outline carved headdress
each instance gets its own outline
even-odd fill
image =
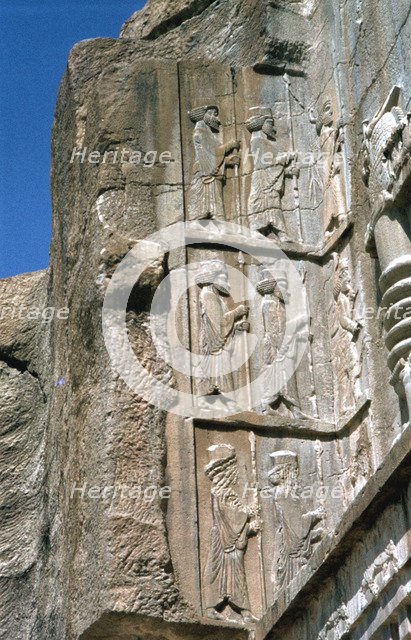
[[[273,465],[272,469],[268,473],[268,478],[271,479],[277,476],[277,472],[281,474],[281,483],[285,483],[290,488],[298,489],[298,457],[296,453],[288,450],[281,450],[271,453],[270,455]]]
[[[200,272],[196,275],[195,279],[195,283],[199,286],[207,286],[212,285],[217,277],[222,274],[227,274],[227,268],[224,262],[217,260],[207,261],[202,264]]]
[[[264,270],[262,274],[263,278],[256,286],[257,291],[261,296],[274,293],[278,285],[283,288],[287,287],[288,282],[286,273],[282,271],[275,274],[275,277],[272,272],[268,270]]]
[[[349,269],[349,262],[347,258],[341,258],[335,253],[333,254],[334,266],[334,272],[333,291],[334,299],[337,300],[341,292],[343,277],[345,277],[344,273]]]
[[[211,109],[216,110],[218,115],[219,111],[218,107],[215,105],[208,105],[204,106],[203,106],[195,108],[189,111],[188,114],[192,122],[195,123],[202,121],[207,111]]]
[[[287,450],[280,450],[282,451],[277,451],[270,454],[270,457],[274,466],[274,470],[276,466],[286,464],[293,464],[293,465],[297,464],[297,453]]]
[[[401,87],[395,85],[391,90],[387,99],[382,107],[375,115],[369,123],[367,119],[363,122],[364,126],[364,135],[370,139],[376,127],[384,116],[391,113],[393,116],[393,121],[398,125],[403,123],[404,117],[404,113],[399,104],[401,96]]]
[[[260,107],[253,107],[249,109],[250,118],[246,122],[246,126],[248,130],[252,133],[261,130],[263,126],[265,121],[273,118],[272,110],[268,107],[258,106]]]
[[[364,181],[368,186],[371,173],[374,174],[370,186],[372,198],[377,198],[379,191],[390,188],[392,179],[386,161],[387,155],[399,141],[401,134],[407,123],[407,119],[402,109],[399,105],[401,98],[401,90],[400,86],[394,86],[383,106],[371,120],[363,120],[363,150],[364,160],[363,175]]]
[[[217,476],[223,473],[227,476],[227,471],[237,465],[237,459],[235,450],[233,446],[226,444],[219,445],[213,445],[208,448],[208,453],[209,451],[211,461],[205,466],[205,474],[212,480]]]
[[[310,109],[310,114],[309,118],[311,123],[316,125],[316,129],[317,135],[320,135],[324,124],[324,120],[323,120],[326,110],[333,107],[332,101],[330,99],[326,99],[322,104],[321,108],[316,117],[315,112],[315,108]]]

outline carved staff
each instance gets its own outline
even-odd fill
[[[295,163],[296,154],[293,128],[291,102],[290,81],[289,77],[287,73],[285,73],[284,78],[286,86],[287,101],[288,113],[289,124],[290,146],[293,157]],[[295,175],[292,176],[293,181],[293,185],[295,204],[298,210],[299,214],[298,237],[299,241],[302,242],[302,219],[301,215],[299,194],[298,177]]]
[[[251,374],[249,358],[248,339],[248,332],[246,327],[242,330],[243,335],[245,366],[246,379],[246,383],[248,395],[248,407],[250,411],[252,408],[251,381]],[[245,268],[245,260],[244,255],[242,251],[240,251],[238,257],[238,267],[242,274],[242,282],[241,286],[243,303],[246,297],[245,282],[245,276],[244,272]],[[241,323],[247,323],[247,314],[241,319]]]
[[[235,206],[235,210],[236,220],[237,224],[242,224],[241,188],[241,178],[239,168],[241,160],[241,141],[239,146],[233,149],[232,153],[234,162],[234,180]],[[235,96],[233,93],[233,104],[234,126],[234,130],[236,141],[239,141],[237,121],[237,116]]]
[[[241,208],[241,194],[240,175],[239,171],[240,155],[240,144],[236,145],[238,146],[233,146],[231,154],[225,159],[225,167],[229,167],[234,169],[234,184],[233,188],[234,194],[234,206],[236,222],[239,224],[241,223],[241,217],[242,213]]]
[[[313,336],[312,329],[312,319],[309,300],[308,299],[306,287],[306,281],[307,271],[303,260],[299,261],[298,271],[303,285],[304,297],[304,309],[306,313],[306,316],[309,322],[309,343],[307,351],[307,355],[309,372],[309,377],[311,390],[312,406],[314,417],[318,418],[318,408],[316,391],[315,386],[315,382],[313,376],[314,367],[312,349]]]
[[[240,182],[239,165],[235,163],[234,168],[235,192],[235,202],[236,220],[237,224],[242,224],[241,196],[240,191]]]
[[[261,593],[263,612],[265,612],[267,605],[264,568],[263,560],[262,539],[261,524],[262,526],[261,509],[259,499],[258,485],[257,466],[256,441],[256,437],[254,432],[250,430],[249,436],[249,440],[251,447],[251,458],[252,466],[253,482],[256,492],[256,505],[257,507],[256,514],[259,524],[259,529],[257,533],[259,566],[260,582]]]

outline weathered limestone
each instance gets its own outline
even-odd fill
[[[17,629],[16,637],[30,637],[38,611],[35,592],[48,554],[49,534],[46,517],[45,487],[46,483],[45,452],[47,437],[46,377],[45,370],[48,355],[45,346],[50,321],[38,319],[47,306],[47,275],[44,271],[0,281],[1,314],[0,337],[0,448],[1,470],[0,476],[1,496],[0,559],[0,586],[2,629]]]
[[[1,460],[0,597],[1,637],[17,639],[202,638],[313,640],[404,638],[410,637],[410,551],[409,472],[411,391],[409,266],[410,10],[407,2],[242,0],[152,0],[126,23],[119,40],[103,39],[81,43],[72,51],[58,101],[53,132],[53,240],[49,270],[0,282],[0,452]],[[153,259],[129,298],[126,318],[129,339],[140,362],[165,385],[196,394],[192,410],[179,416],[154,407],[145,400],[143,382],[137,393],[130,390],[112,366],[102,335],[103,298],[119,264],[139,240],[184,220],[193,222],[187,248]],[[187,264],[194,269],[192,285],[176,304],[181,342],[203,358],[196,381],[171,367],[150,334],[150,306],[163,276],[177,274]],[[9,308],[59,309],[61,316],[46,322],[38,313],[11,317]],[[261,376],[261,380],[242,398],[237,390]],[[275,267],[279,248],[285,264]]]

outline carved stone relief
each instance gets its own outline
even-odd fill
[[[282,450],[278,447],[279,441],[266,434],[237,427],[226,428],[212,422],[195,425],[196,473],[198,504],[201,597],[203,614],[214,619],[247,623],[260,618],[268,606],[276,600],[279,594],[309,561],[317,545],[323,538],[327,529],[325,510],[317,493],[323,481],[318,477],[317,454],[313,448],[308,460],[303,460],[300,469],[299,454],[290,449]]]
[[[406,399],[410,410],[409,381],[409,357],[411,353],[411,323],[409,319],[411,289],[409,283],[409,271],[411,264],[411,243],[409,231],[409,189],[411,182],[411,155],[410,114],[406,115],[401,107],[402,92],[400,87],[394,86],[382,106],[371,120],[365,120],[363,128],[363,151],[364,157],[363,176],[369,191],[372,213],[366,236],[366,248],[374,257],[378,257],[382,273],[379,284],[383,294],[381,305],[385,311],[384,324],[386,331],[386,344],[389,351],[388,365],[392,373],[390,381],[400,396]]]
[[[202,373],[199,393],[204,396],[216,395],[229,393],[234,391],[235,387],[233,372],[236,368],[232,363],[238,343],[235,339],[237,335],[249,331],[249,323],[247,322],[248,308],[244,303],[234,306],[230,297],[230,285],[226,265],[220,260],[203,262],[200,272],[195,279],[199,291],[199,310],[200,314],[199,341],[199,349],[201,354],[206,357]]]
[[[261,305],[261,313],[264,332],[263,344],[264,352],[264,363],[267,368],[266,376],[272,376],[270,365],[278,363],[273,375],[284,376],[284,380],[279,379],[276,386],[281,390],[273,397],[262,397],[263,411],[270,413],[277,413],[299,419],[308,417],[301,411],[298,396],[297,384],[295,374],[288,381],[285,377],[285,373],[288,368],[280,366],[285,358],[291,359],[295,357],[296,346],[297,340],[304,338],[299,331],[298,322],[296,322],[295,331],[291,339],[284,345],[283,341],[285,318],[285,306],[288,302],[289,296],[287,277],[286,273],[279,274],[276,281],[269,271],[263,273],[263,278],[257,285],[257,290],[263,297]]]
[[[339,640],[344,637],[350,630],[351,623],[346,605],[344,603],[338,610],[333,613],[318,635],[318,640]]]
[[[236,488],[238,482],[237,459],[234,446],[222,444],[209,447],[211,460],[205,468],[205,473],[211,483],[213,525],[211,531],[211,543],[204,575],[204,594],[206,610],[208,617],[219,619],[226,619],[220,612],[227,607],[240,614],[245,623],[257,620],[250,612],[250,605],[244,561],[249,536],[257,533],[259,526],[256,516],[256,507],[250,509],[241,501]]]
[[[274,487],[273,494],[273,514],[276,529],[273,547],[273,558],[271,576],[274,594],[297,575],[298,571],[308,562],[314,547],[323,537],[324,531],[322,524],[325,514],[321,508],[304,514],[302,507],[297,454],[286,450],[272,453],[271,458],[273,467],[269,472],[269,482]]]
[[[363,324],[354,317],[354,302],[356,295],[352,287],[349,262],[346,258],[342,258],[337,254],[333,254],[332,299],[330,303],[330,322],[333,370],[335,378],[335,402],[337,415],[347,415],[356,407],[356,402],[361,396],[360,376],[361,372],[360,357],[355,344]]]
[[[190,96],[183,96],[183,109],[187,103],[189,117],[195,125],[190,141],[190,166],[187,170],[187,220],[213,219],[230,221],[235,220],[283,244],[299,246],[302,253],[323,248],[325,241],[346,226],[349,214],[345,187],[344,150],[344,123],[337,121],[330,101],[325,102],[318,116],[311,110],[309,117],[316,125],[319,138],[321,167],[319,162],[304,160],[307,153],[312,158],[316,151],[313,147],[305,149],[307,136],[302,133],[306,126],[307,111],[301,114],[301,103],[295,94],[294,80],[286,74],[272,78],[270,91],[267,83],[261,84],[254,73],[252,80],[245,70],[235,80],[230,98],[224,93],[220,108],[215,105],[208,78],[204,80],[207,89],[199,92],[209,97],[204,106],[191,108],[194,99],[193,88],[189,89]],[[319,205],[324,219],[321,225],[313,217],[318,217]],[[249,93],[251,79],[254,93],[254,104]],[[322,203],[317,202],[316,191],[322,192]],[[225,79],[224,92],[228,90],[229,79]],[[184,87],[189,81],[183,78]],[[262,102],[256,102],[259,94]]]
[[[350,476],[351,484],[356,495],[366,484],[371,474],[372,468],[372,464],[370,452],[371,448],[367,432],[367,428],[366,424],[364,424],[358,428],[358,439],[355,443],[356,438],[352,438],[352,442],[354,445],[354,449],[351,454]]]
[[[309,170],[299,164],[303,129],[307,129],[307,107],[295,97],[288,77],[251,79],[246,70],[237,84],[225,68],[220,90],[215,92],[207,77],[204,90],[185,71],[181,79],[182,138],[187,151],[184,155],[186,220],[214,220],[209,233],[204,222],[197,225],[184,258],[196,273],[188,295],[188,339],[193,352],[202,356],[201,375],[192,384],[196,410],[220,402],[233,409],[231,417],[195,414],[184,422],[191,424],[193,467],[195,478],[193,526],[187,539],[195,541],[196,568],[189,575],[196,598],[188,598],[201,615],[218,621],[248,625],[261,617],[306,565],[351,494],[360,490],[370,472],[358,433],[361,415],[345,448],[356,457],[357,469],[340,468],[343,458],[339,441],[329,438],[347,426],[362,394],[362,365],[356,342],[363,324],[359,321],[345,234],[348,212],[342,161],[343,126],[336,122],[330,102],[325,105],[316,121],[319,141],[310,127],[313,145],[320,145],[325,162],[323,201],[311,207],[308,199]],[[287,305],[296,299],[292,283],[269,251],[278,251],[279,244],[307,289],[289,319]],[[254,382],[262,372],[266,384],[261,383],[261,395],[254,387],[249,410],[237,405],[239,383]],[[230,242],[230,221],[242,222],[245,241],[244,254]],[[324,638],[338,637],[344,632],[344,610],[328,621]],[[244,290],[234,293],[235,270],[246,276],[259,295]],[[248,247],[262,249],[262,259],[244,258]],[[309,215],[315,220],[319,233],[310,231]],[[250,353],[249,344],[256,335],[258,347]],[[338,241],[341,253],[328,258]],[[331,486],[341,491],[333,497],[326,492]],[[306,236],[318,244],[303,244]],[[270,393],[274,375],[276,392]],[[299,361],[296,371],[289,363]],[[247,99],[240,103],[241,90]],[[337,504],[335,515],[328,513]],[[304,350],[303,359],[295,356]]]
[[[408,410],[408,416],[411,421],[411,351],[410,354],[406,360],[402,359],[400,360],[400,364],[402,367],[399,377],[404,389]]]
[[[336,273],[330,274],[328,283],[326,272],[322,273],[318,267],[306,269],[303,262],[295,262],[295,278],[300,277],[306,288],[301,298],[287,280],[287,269],[279,267],[272,273],[269,262],[261,264],[248,257],[245,264],[241,252],[217,249],[215,244],[189,249],[189,260],[196,272],[195,284],[190,295],[192,341],[197,353],[205,358],[200,370],[197,366],[196,394],[206,399],[197,401],[203,406],[215,403],[237,401],[236,390],[258,379],[258,387],[244,391],[249,396],[248,406],[258,413],[280,419],[333,421],[333,377],[335,377],[336,410],[340,421],[356,407],[356,401],[361,395],[360,372],[360,357],[357,352],[355,327],[360,328],[356,298],[343,278],[344,291],[337,291]],[[252,287],[240,291],[235,273],[244,273]],[[310,323],[311,314],[308,307],[312,304],[318,309],[316,327]],[[317,406],[317,397],[327,391],[327,404]],[[348,345],[353,359],[348,362],[344,348]],[[337,410],[339,396],[344,411]],[[323,278],[323,287],[318,287],[318,277]],[[335,369],[332,355],[342,371]],[[331,318],[330,335],[327,328]]]
[[[348,213],[347,209],[342,158],[342,151],[344,140],[343,125],[341,121],[337,120],[331,100],[326,100],[323,104],[317,117],[312,110],[310,116],[311,123],[316,125],[316,130],[320,141],[321,159],[324,167],[323,172],[323,205],[324,229],[326,236],[331,235],[341,225],[346,222]]]
[[[410,113],[407,117],[399,105],[401,91],[399,87],[394,87],[383,106],[376,114],[371,121],[365,120],[363,126],[363,153],[364,157],[363,176],[365,183],[369,187],[371,201],[373,202],[373,218],[368,228],[367,239],[367,244],[371,249],[373,242],[373,235],[378,216],[382,214],[385,207],[393,203],[393,191],[395,183],[399,176],[400,172],[410,153]]]
[[[197,477],[201,590],[202,611],[205,616],[217,619],[251,623],[253,616],[260,617],[263,613],[262,574],[262,562],[259,540],[261,525],[256,487],[256,459],[255,448],[251,446],[248,431],[227,432],[216,430],[211,422],[208,429],[195,429]]]
[[[280,153],[276,141],[273,115],[270,107],[252,107],[250,111],[250,117],[246,123],[247,129],[251,133],[250,152],[254,160],[254,164],[251,181],[251,188],[248,200],[247,217],[250,228],[260,231],[267,236],[271,235],[283,242],[290,241],[282,205],[286,179],[298,176],[295,153]]]
[[[226,220],[223,195],[223,189],[225,184],[227,167],[236,167],[239,163],[239,155],[240,143],[234,140],[224,145],[220,131],[219,108],[211,104],[193,109],[189,113],[189,117],[195,125],[193,135],[193,143],[195,151],[195,160],[188,200],[188,220],[214,219],[222,221]]]
[[[399,570],[399,563],[396,545],[391,540],[386,549],[377,557],[372,565],[368,568],[364,574],[364,578],[361,585],[361,591],[366,601],[378,596],[388,583]]]

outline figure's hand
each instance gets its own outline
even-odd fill
[[[235,140],[231,140],[233,141],[228,142],[225,147],[226,153],[230,153],[233,151],[239,151],[241,148],[241,141]]]
[[[240,304],[235,310],[235,315],[236,319],[239,319],[245,316],[248,316],[249,310],[248,306],[244,304]]]
[[[291,161],[289,158],[289,154],[287,153],[281,153],[277,155],[275,159],[276,164],[285,165],[286,165]]]
[[[310,543],[313,544],[317,543],[321,541],[323,537],[325,532],[323,528],[319,527],[320,528],[314,529],[312,530],[310,539]]]
[[[353,336],[356,337],[357,337],[360,332],[364,327],[364,325],[363,320],[359,320],[355,321],[355,325],[356,325],[353,331]]]
[[[247,321],[241,321],[243,322],[239,322],[236,327],[238,331],[243,332],[249,332],[250,330],[250,323]]]
[[[240,166],[241,159],[239,155],[237,154],[231,154],[233,155],[229,155],[226,160],[226,165],[230,167]]]
[[[249,522],[249,531],[251,535],[256,534],[260,532],[262,528],[262,523],[261,519],[257,517]]]
[[[251,535],[258,533],[262,527],[262,521],[260,515],[260,508],[258,502],[254,502],[254,504],[247,506],[246,510],[249,518],[249,530]]]
[[[250,520],[257,518],[259,508],[258,507],[258,503],[256,502],[250,505],[246,505],[245,508],[247,514]],[[253,489],[254,491],[258,491],[257,490],[254,486]]]
[[[326,515],[325,509],[322,506],[317,509],[307,514],[309,516],[313,519],[314,523],[314,524],[318,524],[321,521],[325,519]]]
[[[290,168],[290,172],[292,176],[299,177],[300,173],[300,167],[295,164]]]

